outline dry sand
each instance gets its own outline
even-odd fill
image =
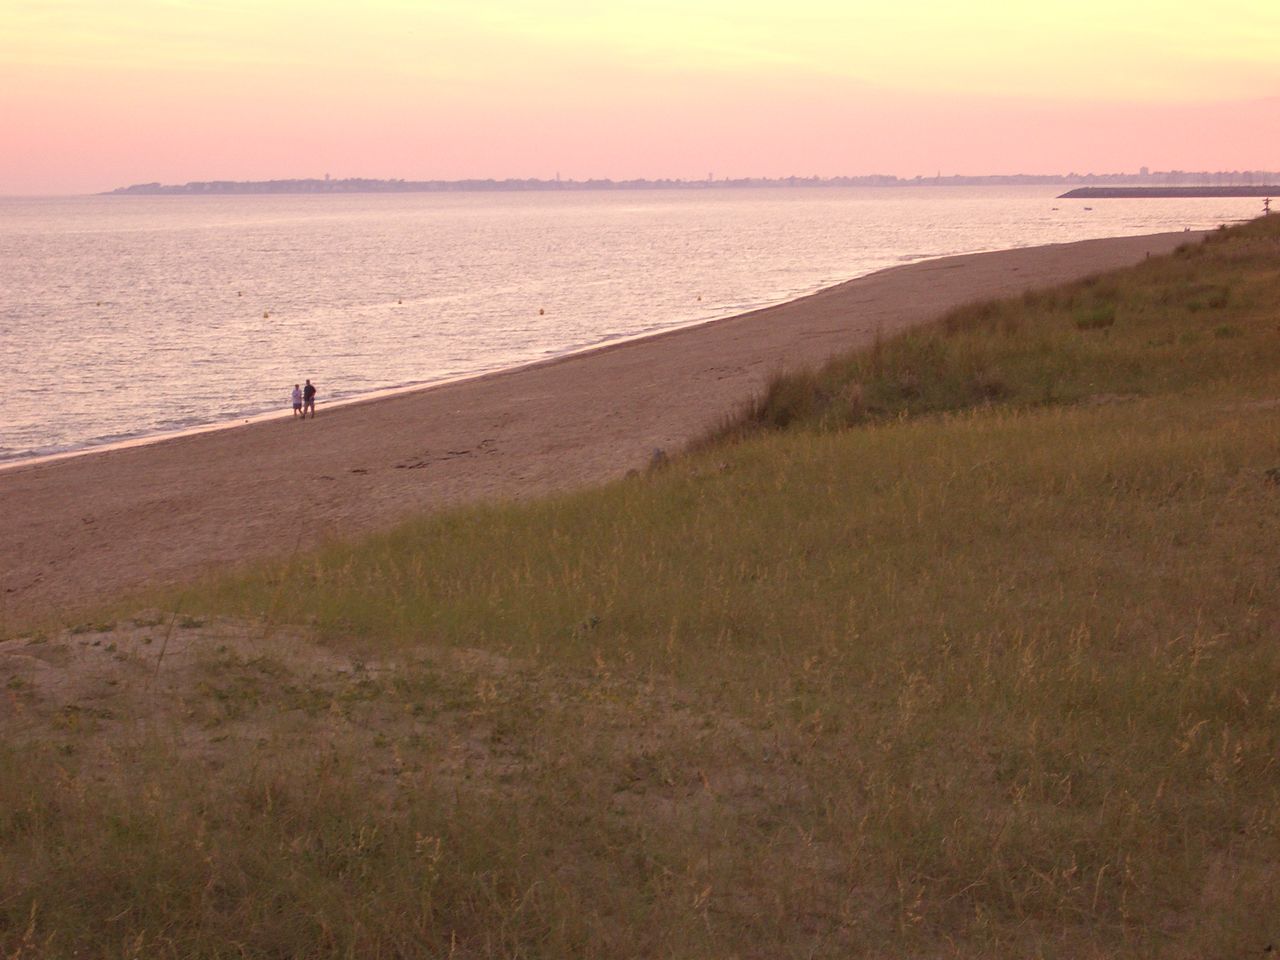
[[[935,318],[955,306],[1081,278],[1170,251],[1199,234],[1177,233],[1146,237],[1108,239],[940,259],[885,270],[794,301],[716,322],[444,386],[319,411],[315,420],[284,419],[0,471],[0,635],[29,623],[70,618],[87,607],[150,583],[183,582],[214,566],[293,552],[323,539],[386,527],[407,515],[469,500],[527,497],[604,481],[646,464],[654,448],[677,449],[757,392],[771,372],[816,363],[835,353]]]

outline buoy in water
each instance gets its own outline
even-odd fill
[[[268,311],[264,311],[263,316],[263,318],[269,318],[269,313]]]
[[[540,316],[545,315],[545,309],[541,308],[540,308],[538,312]]]

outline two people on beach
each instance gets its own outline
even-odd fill
[[[294,416],[305,419],[309,410],[313,420],[315,415],[315,404],[316,388],[307,378],[305,387],[301,389],[298,383],[294,386],[291,397]]]

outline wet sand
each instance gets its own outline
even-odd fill
[[[40,620],[66,620],[95,604],[146,585],[187,581],[216,566],[290,553],[325,539],[384,528],[409,515],[467,501],[526,498],[615,478],[646,464],[655,448],[677,450],[757,392],[771,372],[809,364],[932,319],[961,304],[1069,281],[1166,253],[1200,234],[1176,233],[1145,237],[1108,239],[948,258],[893,268],[800,299],[739,316],[464,381],[326,409],[322,370],[315,379],[323,392],[315,420],[276,420],[0,470],[0,634]]]

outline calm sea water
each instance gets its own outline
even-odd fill
[[[739,313],[904,262],[954,254],[1091,238],[1209,227],[1260,213],[1257,199],[1057,201],[1051,188],[901,188],[430,195],[0,199],[0,461],[70,451],[284,410],[293,384],[310,376],[325,402],[496,369],[625,338]]]

